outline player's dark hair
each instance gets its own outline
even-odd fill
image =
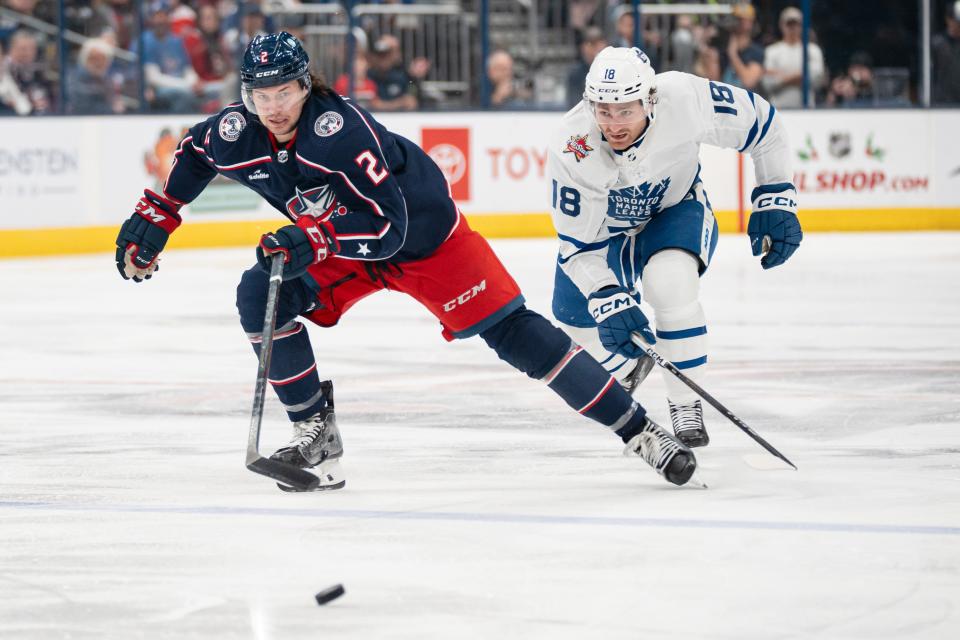
[[[311,71],[309,74],[311,84],[310,86],[311,94],[319,96],[326,95],[332,95],[333,93],[332,89],[327,85],[322,75]]]

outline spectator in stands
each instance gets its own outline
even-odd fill
[[[632,4],[617,4],[612,13],[613,22],[615,29],[615,34],[613,38],[612,46],[619,47],[634,47],[634,17]],[[660,32],[649,29],[642,29],[640,46],[647,55],[651,62],[651,66],[655,69],[660,69]]]
[[[272,32],[270,28],[271,23],[258,3],[249,2],[239,5],[238,10],[224,21],[225,37],[234,59],[239,60],[247,45],[254,37]]]
[[[6,61],[7,68],[22,93],[27,96],[30,101],[33,115],[39,115],[48,114],[54,112],[52,84],[45,78],[44,65],[38,61],[38,45],[36,37],[33,33],[23,28],[14,32],[9,39]]]
[[[123,49],[132,50],[136,29],[135,18],[136,14],[130,0],[107,0],[102,3],[96,4],[94,8],[97,26],[93,29],[93,33],[102,33],[103,29],[108,29],[114,33],[117,41],[117,46]]]
[[[769,101],[777,107],[803,107],[802,81],[803,73],[802,26],[803,14],[797,7],[786,7],[780,14],[779,25],[783,35],[783,39],[767,47],[765,51],[763,84]],[[824,66],[822,52],[817,44],[810,42],[807,49],[809,72],[810,92],[821,86],[824,78]]]
[[[5,57],[3,54],[3,47],[0,43],[0,116],[9,115],[29,115],[32,110],[32,106],[28,97],[22,93],[12,75],[8,71]]]
[[[960,104],[960,0],[948,4],[946,15],[946,25],[945,31],[936,35],[932,42],[932,59],[933,73],[932,84],[933,102],[940,104]]]
[[[710,23],[695,31],[696,54],[693,64],[693,73],[701,77],[711,80],[720,80],[722,71],[721,67],[719,50],[717,47],[720,31],[716,24]]]
[[[229,13],[222,12],[223,17],[222,28],[231,47],[235,59],[239,60],[247,44],[255,35],[275,32],[277,30],[273,17],[266,15],[262,8],[263,0],[246,0],[248,1],[235,3],[235,10]],[[245,20],[250,21],[245,25]]]
[[[566,95],[568,108],[572,108],[582,100],[584,80],[596,55],[608,45],[602,30],[596,27],[589,27],[581,33],[579,48],[579,57],[577,61],[568,73],[566,87]]]
[[[13,33],[28,26],[17,17],[4,14],[0,16],[0,43],[3,47],[8,48],[10,39]],[[37,15],[37,10],[38,0],[5,0],[4,4],[7,9],[27,16],[31,16],[53,22],[53,16],[47,15]],[[48,14],[50,7],[46,5],[41,12],[43,14]],[[47,5],[53,3],[43,3]]]
[[[755,22],[755,8],[749,3],[742,2],[732,6],[732,14],[735,20],[724,47],[719,50],[722,70],[721,78],[723,82],[749,90],[756,91],[764,74],[764,49],[753,41]]]
[[[184,44],[194,70],[204,86],[204,94],[209,97],[208,103],[202,106],[203,111],[210,112],[218,111],[222,101],[215,98],[214,94],[222,94],[230,82],[229,76],[233,70],[232,60],[225,38],[222,33],[220,14],[214,5],[206,4],[199,7],[196,27],[187,29],[183,37]]]
[[[69,86],[67,107],[69,112],[75,114],[106,114],[121,113],[125,111],[125,106],[117,87],[111,78],[109,72],[113,58],[113,50],[110,44],[100,39],[89,39],[82,45],[78,56],[77,65]]]
[[[695,29],[691,15],[677,15],[675,27],[670,34],[670,45],[672,56],[671,70],[675,70],[690,73],[695,73],[694,68],[699,46],[698,35]]]
[[[870,55],[863,51],[857,51],[851,56],[845,73],[838,76],[832,80],[826,99],[827,106],[836,107],[857,107],[872,106],[874,97],[873,84],[872,59]]]
[[[375,42],[370,55],[368,76],[377,87],[376,100],[372,106],[377,111],[405,111],[418,109],[419,103],[419,88],[417,82],[404,68],[402,62],[402,54],[399,41],[393,35],[383,35]]]
[[[334,91],[341,95],[349,96],[357,103],[365,108],[372,110],[381,110],[380,103],[377,93],[377,86],[368,76],[369,65],[366,52],[358,48],[355,55],[353,68],[352,91],[348,91],[349,78],[346,73],[339,76],[333,86]]]
[[[150,17],[150,30],[143,34],[144,51],[143,55],[144,71],[148,88],[148,100],[153,110],[164,110],[180,113],[196,112],[200,105],[200,98],[203,94],[203,85],[193,68],[182,39],[172,34],[169,28],[169,6],[163,2],[158,2],[153,7]]]
[[[514,73],[514,62],[512,57],[506,50],[496,50],[487,58],[487,75],[491,85],[490,107],[497,109],[506,109],[529,106],[530,95],[528,91],[518,85]]]
[[[170,12],[170,32],[182,38],[189,31],[195,28],[197,24],[197,13],[193,7],[188,3],[181,0],[167,0]]]

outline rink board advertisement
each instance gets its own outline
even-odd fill
[[[777,112],[788,128],[804,226],[811,230],[960,228],[960,154],[954,141],[960,126],[959,110],[833,110],[813,112]],[[3,256],[37,253],[29,237],[41,229],[70,227],[72,242],[46,252],[109,250],[106,230],[128,217],[143,188],[161,186],[183,131],[202,118],[195,116],[130,116],[126,117],[3,118],[0,122],[0,248]],[[459,113],[385,114],[377,116],[387,127],[423,146],[446,174],[457,203],[482,232],[495,236],[552,234],[548,213],[549,187],[545,172],[548,145],[563,142],[551,139],[561,113]],[[252,230],[279,226],[283,219],[252,192],[219,176],[184,213],[186,225],[173,237],[191,247],[246,242]],[[737,230],[740,193],[738,157],[735,151],[703,146],[701,175],[724,230]],[[749,156],[743,162],[744,207],[754,183]]]

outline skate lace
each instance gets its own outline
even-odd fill
[[[691,430],[698,430],[703,428],[703,416],[701,402],[698,400],[690,404],[676,404],[670,403],[670,414],[674,429],[676,433]]]
[[[307,445],[317,441],[326,425],[325,419],[318,416],[314,416],[303,421],[299,421],[293,424],[296,433],[288,446],[297,447]]]
[[[664,432],[658,430],[648,431],[641,435],[639,455],[659,472],[663,470],[676,453],[680,451],[678,444]]]

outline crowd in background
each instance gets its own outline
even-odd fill
[[[263,0],[157,0],[144,3],[143,36],[139,38],[133,0],[97,0],[67,3],[66,28],[79,35],[70,51],[65,79],[60,80],[56,29],[42,29],[39,24],[58,26],[57,2],[37,0],[2,0],[0,18],[0,115],[117,114],[128,112],[214,112],[238,97],[237,62],[251,38],[278,28]],[[771,0],[732,3],[730,14],[707,19],[689,15],[671,16],[668,30],[653,27],[646,16],[640,30],[642,45],[657,71],[679,70],[741,86],[763,95],[778,107],[802,107],[802,14],[798,8]],[[634,38],[634,15],[628,2],[605,0],[571,0],[561,15],[546,15],[576,34],[574,59],[560,75],[563,99],[546,103],[537,96],[532,80],[543,71],[530,64],[522,74],[509,47],[495,48],[484,62],[490,108],[505,109],[572,106],[581,99],[584,75],[595,55],[607,45],[631,46]],[[333,87],[374,111],[444,108],[445,95],[431,89],[429,79],[433,60],[405,55],[397,35],[356,29],[352,73],[329,79]],[[874,65],[878,51],[856,50],[829,69],[815,19],[807,52],[812,104],[831,107],[904,106],[917,103],[917,80],[905,69]],[[945,11],[938,13],[931,47],[933,104],[960,104],[960,0],[938,0]],[[758,21],[759,5],[766,7],[767,22]],[[139,105],[141,80],[147,108]],[[60,104],[61,84],[68,98]],[[142,79],[137,59],[143,57]],[[296,5],[300,0],[275,0]]]

